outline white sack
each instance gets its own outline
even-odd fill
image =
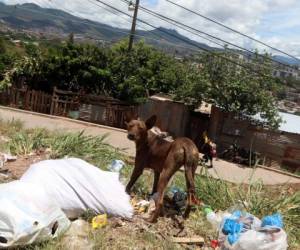
[[[287,241],[287,236],[284,230],[282,229],[278,229],[279,231],[275,233],[266,233],[253,230],[249,230],[246,232],[241,234],[240,238],[235,249],[240,250],[285,250],[288,248]]]
[[[0,185],[0,248],[6,248],[12,246],[32,244],[30,243],[51,239],[58,236],[69,228],[70,222],[66,216],[51,198],[46,196],[42,189],[32,184],[19,181],[14,181],[12,182]]]
[[[80,159],[74,158],[42,161],[32,165],[22,177],[20,181],[32,183],[44,188],[46,193],[47,197],[52,197],[69,218],[76,218],[89,208],[97,213],[105,213],[116,216],[131,218],[133,214],[133,209],[130,203],[130,197],[126,194],[124,186],[119,181],[119,174],[100,170],[100,169]]]

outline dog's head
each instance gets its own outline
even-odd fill
[[[129,119],[124,123],[126,124],[128,133],[127,136],[128,139],[136,142],[141,140],[147,138],[147,131],[152,128],[155,124],[157,119],[156,115],[154,115],[145,121],[140,120],[139,118]]]

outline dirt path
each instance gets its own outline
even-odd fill
[[[0,106],[0,118],[7,120],[16,119],[21,120],[26,128],[42,127],[51,130],[63,130],[75,132],[84,130],[86,134],[95,135],[99,135],[108,134],[107,143],[117,148],[123,149],[129,155],[134,156],[135,152],[134,144],[126,139],[126,132],[123,130],[107,127],[89,123],[74,121],[74,120],[29,112]],[[214,169],[209,169],[208,172],[213,176],[228,181],[236,183],[248,183],[252,175],[252,181],[256,181],[261,180],[265,185],[287,184],[300,184],[300,178],[298,178],[267,170],[262,168],[257,168],[253,173],[253,170],[249,168],[244,168],[232,163],[221,160],[217,160],[214,165]]]

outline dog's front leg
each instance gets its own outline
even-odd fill
[[[131,176],[130,180],[126,187],[126,193],[130,194],[131,189],[132,187],[143,172],[144,167],[142,165],[136,164]]]

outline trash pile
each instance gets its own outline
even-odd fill
[[[42,161],[32,165],[19,180],[4,184],[0,184],[0,248],[4,248],[30,244],[34,242],[38,242],[54,238],[65,232],[70,226],[70,219],[74,219],[79,217],[88,210],[101,215],[94,218],[92,225],[95,229],[104,226],[107,222],[107,215],[125,218],[132,218],[133,214],[133,209],[130,203],[130,198],[125,192],[125,188],[119,180],[119,173],[104,171],[80,159],[74,158],[67,159]]]
[[[172,187],[166,194],[164,197],[164,205],[168,210],[168,214],[182,214],[183,210],[184,210],[186,205],[187,193],[180,189],[176,187]],[[131,203],[134,209],[135,213],[140,214],[145,214],[145,217],[150,215],[155,209],[155,201],[157,198],[157,193],[156,193],[151,196],[149,200],[138,200],[134,197],[131,201]]]
[[[251,214],[241,210],[233,209],[227,210],[229,211],[216,213],[207,207],[203,210],[206,214],[207,219],[218,232],[218,240],[214,244],[215,248],[219,247],[220,249],[225,250],[286,250],[288,246],[287,243],[287,236],[283,228],[282,216],[279,213],[263,217],[261,220]]]

